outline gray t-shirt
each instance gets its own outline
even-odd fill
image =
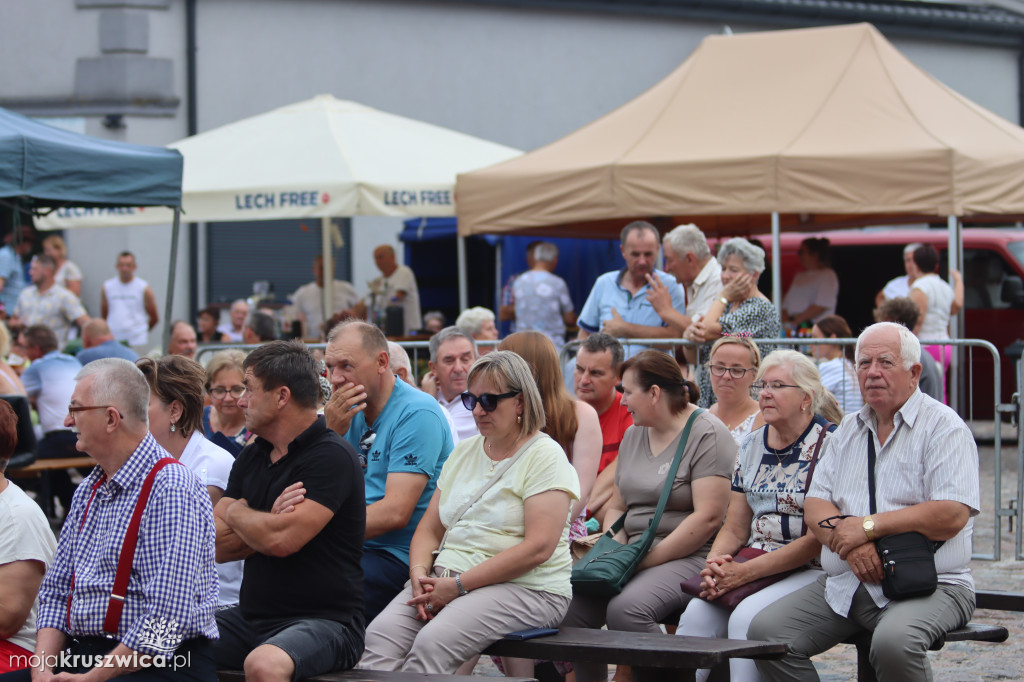
[[[737,445],[724,424],[706,412],[696,419],[690,432],[668,501],[656,534],[656,542],[664,538],[693,512],[691,482],[704,477],[715,476],[731,479],[737,457]],[[630,542],[635,541],[645,530],[654,514],[683,431],[663,451],[655,456],[651,451],[647,427],[631,426],[624,435],[620,447],[615,482],[627,506],[628,511],[624,527]],[[712,544],[710,539],[697,554],[706,554]]]

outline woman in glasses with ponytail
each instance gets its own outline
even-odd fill
[[[430,502],[410,544],[410,583],[367,628],[362,669],[448,674],[510,631],[558,625],[571,600],[568,536],[570,507],[579,497],[578,477],[558,443],[541,432],[546,422],[543,404],[528,364],[511,351],[495,351],[478,359],[470,370],[463,404],[472,412],[480,434],[460,441],[445,463]]]
[[[764,420],[757,401],[752,398],[752,386],[761,363],[759,348],[752,341],[749,334],[741,334],[725,335],[713,344],[707,369],[717,402],[708,410],[724,423],[738,444],[748,434],[764,425]]]

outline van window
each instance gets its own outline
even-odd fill
[[[1024,241],[1018,241],[1014,242],[1008,242],[1007,247],[1021,265],[1024,266]]]
[[[1001,290],[1004,279],[1015,274],[1011,267],[998,252],[985,249],[964,249],[964,268],[963,275],[965,291],[965,309],[1005,309],[1011,306],[1001,300]],[[1012,251],[1014,246],[1024,248],[1024,242],[1009,244]],[[1014,255],[1020,258],[1024,251],[1020,251]]]

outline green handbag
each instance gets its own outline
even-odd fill
[[[704,413],[699,407],[686,422],[679,445],[660,497],[656,511],[643,535],[636,543],[621,544],[613,538],[623,527],[626,515],[622,515],[597,541],[587,554],[573,566],[571,576],[573,593],[586,596],[609,597],[619,594],[630,579],[652,545],[677,472],[679,467],[692,425],[699,414]]]

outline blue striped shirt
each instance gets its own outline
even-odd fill
[[[195,475],[184,466],[169,465],[157,474],[144,512],[117,639],[130,648],[145,654],[170,656],[183,640],[201,637],[217,639],[218,632],[214,616],[219,591],[214,561],[215,532],[210,497]],[[124,537],[145,478],[158,459],[170,456],[148,433],[123,466],[99,486],[82,522],[94,486],[104,473],[96,466],[77,489],[59,539],[56,556],[40,587],[37,628],[56,628],[72,636],[104,636],[103,625]],[[71,588],[72,571],[75,577],[73,594]],[[69,611],[68,594],[72,594]]]

